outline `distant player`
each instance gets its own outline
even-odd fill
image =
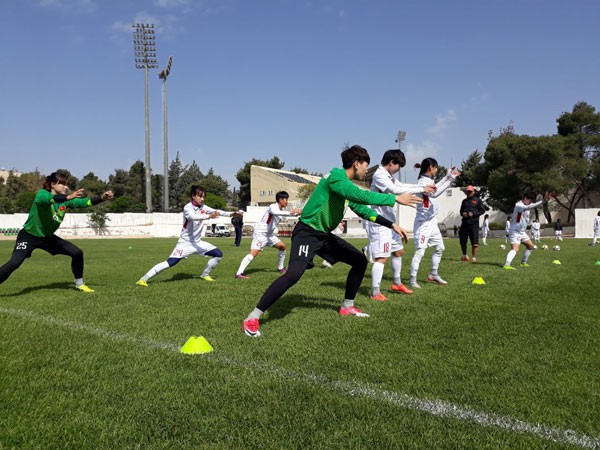
[[[511,224],[511,216],[507,216],[505,227],[505,243],[508,243],[509,241],[509,236]]]
[[[593,229],[594,234],[593,239],[591,243],[592,246],[596,246],[597,240],[600,236],[600,210],[594,220]]]
[[[372,286],[371,299],[381,301],[389,300],[380,290],[386,262],[391,255],[390,263],[392,270],[393,281],[391,287],[392,291],[407,294],[413,294],[412,290],[408,289],[401,281],[402,256],[404,255],[404,248],[401,236],[390,228],[379,225],[373,222],[364,221],[369,239],[370,254],[374,259],[371,272]],[[409,193],[413,194],[420,193],[433,194],[436,190],[435,185],[421,185],[400,183],[394,176],[406,163],[405,155],[401,150],[395,149],[386,151],[382,158],[381,163],[373,175],[371,191],[383,193],[402,194]],[[395,223],[397,221],[395,206],[382,206],[374,205],[370,207],[376,212],[390,221]]]
[[[537,218],[535,219],[534,219],[531,225],[531,230],[533,241],[536,244],[540,242],[540,237],[541,231],[540,233],[541,226]]]
[[[562,241],[563,241],[562,233],[563,231],[563,227],[560,218],[558,218],[554,226],[554,228],[555,240]]]
[[[418,184],[423,186],[436,185],[436,190],[434,194],[421,194],[423,202],[418,204],[413,228],[415,247],[415,253],[411,262],[410,277],[410,285],[414,288],[421,288],[416,279],[420,263],[428,247],[435,247],[432,255],[430,273],[427,280],[442,285],[449,284],[437,273],[445,247],[441,233],[437,223],[437,215],[439,207],[436,199],[449,187],[460,173],[456,167],[452,167],[448,174],[439,182],[435,183],[434,179],[438,170],[438,162],[433,158],[425,158],[421,163],[414,166],[420,169]]]
[[[521,200],[516,203],[513,213],[509,233],[509,240],[511,245],[511,249],[508,253],[503,268],[509,270],[517,270],[511,264],[522,243],[526,248],[520,266],[525,267],[529,266],[527,262],[529,257],[535,246],[526,232],[527,226],[529,222],[530,211],[540,206],[548,200],[548,193],[545,193],[542,199],[532,204],[536,197],[534,191],[527,191],[523,196]]]
[[[246,279],[250,278],[245,273],[246,268],[261,251],[267,246],[273,247],[279,250],[277,269],[280,273],[285,273],[286,270],[284,266],[286,254],[286,245],[275,235],[275,230],[277,226],[284,217],[300,214],[301,210],[284,211],[288,204],[289,194],[284,191],[279,191],[275,195],[276,202],[270,205],[264,214],[261,220],[254,229],[250,252],[245,256],[241,262],[235,277],[239,279]]]
[[[485,214],[484,217],[481,229],[482,233],[482,241],[484,246],[487,246],[487,238],[490,230],[489,221],[489,214]]]
[[[202,240],[204,220],[216,218],[220,216],[230,217],[233,213],[211,208],[204,204],[206,193],[204,187],[193,185],[190,192],[191,201],[184,206],[183,213],[183,225],[180,236],[174,249],[167,260],[157,264],[148,271],[141,279],[137,281],[136,285],[147,287],[149,280],[165,270],[177,264],[183,259],[194,254],[210,258],[201,276],[202,280],[209,282],[215,281],[210,275],[211,271],[217,267],[223,255],[220,249],[210,243]]]
[[[29,258],[34,250],[41,249],[53,255],[65,255],[71,257],[71,269],[74,276],[76,289],[83,292],[90,293],[94,291],[85,284],[83,279],[84,263],[83,251],[78,247],[54,234],[62,223],[69,208],[85,208],[113,198],[113,191],[106,191],[102,195],[91,198],[84,197],[84,188],[68,193],[68,176],[58,172],[53,172],[46,178],[42,188],[36,194],[27,220],[18,234],[13,252],[10,260],[0,268],[0,284],[4,282],[13,272],[21,266],[25,259]]]

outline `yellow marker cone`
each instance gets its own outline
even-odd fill
[[[553,259],[552,264],[558,265],[561,265],[561,262],[558,260],[554,260]]]
[[[202,354],[212,352],[214,349],[210,344],[204,337],[200,336],[201,337],[191,336],[181,348],[179,353],[188,354]]]
[[[485,285],[485,282],[483,278],[481,277],[477,277],[472,280],[472,284],[477,285]]]

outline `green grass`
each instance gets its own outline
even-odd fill
[[[239,249],[227,238],[210,240],[222,248],[225,256],[213,274],[217,281],[211,284],[198,279],[207,259],[192,257],[152,279],[148,288],[133,286],[137,279],[171,252],[176,239],[113,240],[107,239],[73,241],[86,252],[85,280],[97,292],[87,295],[73,290],[69,259],[37,252],[0,287],[0,448],[112,449],[117,448],[229,449],[234,448],[296,449],[495,448],[573,448],[577,442],[565,438],[570,430],[581,446],[600,447],[600,265],[600,250],[577,240],[564,241],[560,252],[536,251],[530,258],[531,267],[508,272],[500,268],[506,252],[499,249],[500,239],[481,249],[477,265],[461,262],[457,239],[449,239],[439,273],[451,284],[440,286],[425,283],[431,250],[421,264],[422,289],[410,297],[389,292],[390,270],[387,266],[382,290],[393,300],[384,303],[369,301],[370,266],[355,304],[372,315],[367,320],[338,316],[348,267],[338,264],[331,270],[315,268],[274,305],[261,322],[262,338],[252,340],[241,333],[241,322],[276,276],[276,250],[266,249],[249,267],[250,280],[234,280],[234,274],[250,243],[247,239]],[[204,336],[216,350],[206,355],[181,355],[178,350],[190,336]],[[8,261],[14,241],[0,241],[0,261]],[[414,244],[409,242],[402,274],[406,282]],[[432,414],[445,405],[455,406],[454,414]],[[470,284],[476,275],[485,278],[484,287]],[[518,432],[518,420],[532,427]],[[351,240],[359,249],[367,240]],[[501,425],[483,425],[490,417]]]

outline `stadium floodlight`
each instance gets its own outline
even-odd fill
[[[398,143],[398,147],[401,151],[401,143],[405,140],[406,136],[406,133],[407,132],[399,130],[401,131],[398,131],[397,136],[395,142]]]
[[[168,133],[167,110],[167,79],[170,73],[172,65],[173,57],[170,55],[166,69],[161,70],[158,77],[163,80],[163,135],[164,157],[164,178],[163,201],[163,212],[169,212],[169,194],[168,155]]]
[[[152,203],[151,194],[152,190],[151,183],[150,144],[149,109],[148,80],[148,70],[152,68],[158,68],[156,53],[154,29],[154,24],[141,24],[137,23],[132,25],[133,29],[134,58],[136,68],[140,69],[144,69],[145,73],[145,179],[146,201],[147,214],[152,212]]]

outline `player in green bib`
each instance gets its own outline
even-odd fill
[[[396,195],[373,192],[359,188],[351,180],[361,180],[365,177],[370,159],[367,150],[355,144],[341,153],[343,169],[335,168],[320,181],[303,209],[301,216],[293,232],[289,262],[287,272],[272,283],[253,310],[244,321],[242,327],[245,334],[252,337],[260,337],[259,320],[263,313],[291,287],[298,282],[306,270],[313,267],[313,257],[318,255],[331,263],[342,262],[351,267],[346,280],[345,296],[339,313],[344,316],[367,317],[369,316],[354,306],[354,300],[364,276],[367,266],[367,261],[363,253],[341,238],[331,233],[343,219],[346,207],[350,207],[359,217],[393,229],[407,241],[406,231],[371,209],[366,205],[383,205],[392,206],[396,203],[412,206],[422,200],[413,194]]]
[[[68,208],[85,208],[113,198],[112,191],[104,192],[102,196],[90,198],[84,196],[84,190],[80,189],[68,194],[67,176],[61,173],[53,172],[46,179],[42,189],[37,192],[27,220],[18,235],[11,259],[0,268],[0,285],[37,249],[42,249],[53,255],[61,254],[72,257],[71,268],[75,278],[76,289],[83,292],[94,292],[83,282],[84,259],[82,250],[73,244],[59,237],[54,234],[63,221]]]

